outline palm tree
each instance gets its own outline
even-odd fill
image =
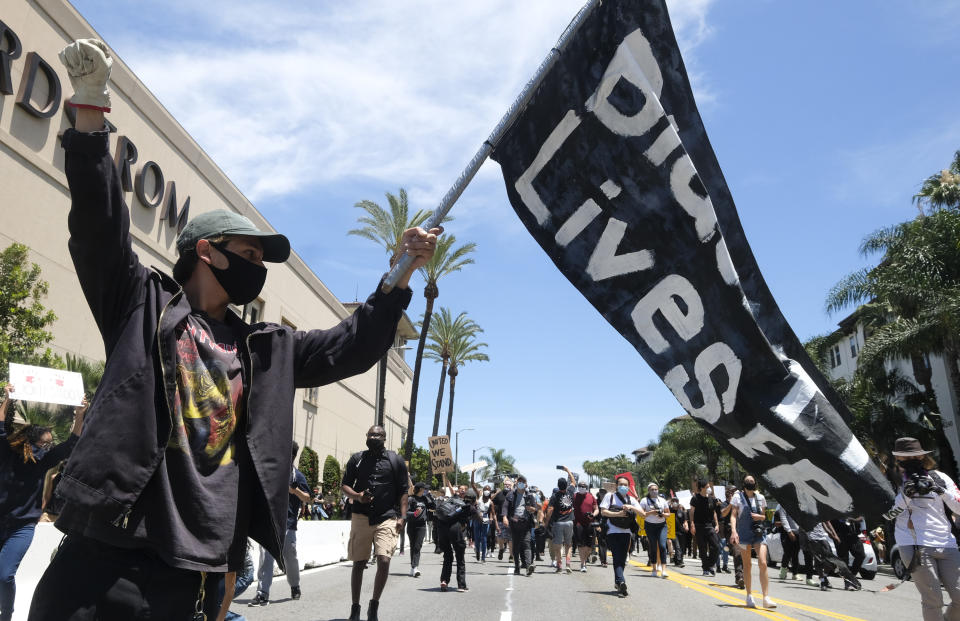
[[[506,476],[515,472],[516,466],[514,457],[506,453],[505,449],[496,449],[490,448],[487,455],[483,459],[489,464],[478,471],[477,478],[482,481],[487,480],[500,481]]]
[[[410,217],[407,193],[400,187],[398,197],[389,192],[385,193],[390,208],[389,212],[373,201],[365,200],[356,203],[354,207],[364,210],[367,214],[357,218],[362,227],[348,231],[348,235],[355,235],[370,240],[384,248],[388,256],[388,264],[391,269],[401,254],[401,244],[404,232],[425,222],[433,212],[419,210]],[[388,352],[379,360],[377,403],[377,424],[383,425]],[[408,438],[412,439],[412,434],[408,433]]]
[[[366,215],[359,217],[358,222],[364,226],[358,229],[352,229],[347,233],[368,239],[383,247],[388,255],[390,267],[394,264],[399,254],[403,233],[409,228],[418,226],[426,221],[433,212],[420,210],[410,217],[407,193],[404,189],[400,188],[398,197],[390,193],[385,193],[390,209],[389,213],[375,202],[368,200],[359,201],[353,206],[365,211]]]
[[[934,209],[945,208],[957,208],[960,204],[960,149],[955,154],[949,168],[927,178],[922,185],[921,189],[912,199],[922,214],[924,204]]]
[[[855,303],[865,304],[859,310],[873,330],[865,343],[860,364],[870,364],[875,360],[909,359],[919,371],[925,366],[917,363],[924,354],[941,354],[946,365],[949,385],[953,395],[960,395],[960,369],[956,366],[960,352],[960,274],[960,211],[952,208],[935,208],[929,213],[871,234],[861,245],[861,252],[866,255],[882,251],[884,257],[876,267],[862,269],[847,276],[833,287],[827,297],[827,311],[832,312]],[[934,425],[942,466],[951,477],[956,471],[955,461],[941,423],[938,418]],[[917,377],[932,397],[932,386],[927,375],[921,372]],[[959,407],[954,413],[960,415]]]
[[[468,243],[453,249],[456,242],[455,235],[446,235],[438,239],[433,257],[426,265],[419,270],[425,281],[424,295],[426,299],[426,308],[422,319],[413,375],[407,433],[404,449],[405,459],[409,461],[413,450],[413,442],[420,376],[425,347],[435,300],[439,296],[438,281],[445,275],[459,271],[465,266],[475,262],[467,256],[475,250],[476,244]]]
[[[451,431],[456,379],[460,367],[471,361],[489,361],[489,357],[479,349],[486,347],[486,343],[476,341],[473,334],[466,334],[454,340],[450,348],[450,364],[447,372],[450,378],[450,393],[448,407],[448,413],[446,429],[446,436],[450,435]]]
[[[442,363],[432,436],[437,436],[439,431],[440,414],[447,371],[451,354],[451,347],[456,340],[465,336],[482,332],[481,328],[463,312],[454,319],[449,309],[441,307],[434,321],[429,328],[428,335],[429,342],[426,346],[425,357]],[[422,330],[422,320],[417,326]]]

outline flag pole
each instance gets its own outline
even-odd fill
[[[481,166],[525,107],[546,75],[552,68],[578,29],[601,0],[589,0],[572,20],[529,81],[453,185],[447,192],[432,215],[421,227],[427,230],[437,227],[442,221],[477,173]],[[383,292],[387,293],[392,290],[401,276],[407,273],[413,260],[411,256],[404,254],[385,279],[382,286]]]

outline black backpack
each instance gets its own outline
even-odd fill
[[[450,524],[459,520],[466,510],[466,504],[460,498],[452,497],[437,503],[435,511],[435,519],[441,523]]]

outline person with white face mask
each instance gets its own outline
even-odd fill
[[[664,499],[660,498],[658,484],[650,483],[647,489],[647,496],[639,503],[643,511],[645,529],[653,567],[652,572],[653,576],[659,575],[663,578],[668,578],[665,566],[667,557],[666,546],[666,516],[670,513],[668,505]]]
[[[767,549],[763,525],[765,519],[766,501],[763,495],[757,491],[757,484],[754,476],[748,475],[743,479],[743,490],[734,496],[732,502],[732,531],[730,539],[731,544],[740,546],[740,551],[743,564],[743,574],[746,592],[746,607],[755,609],[757,605],[752,596],[751,560],[751,549],[756,550],[762,594],[762,607],[767,608],[775,608],[776,604],[768,597],[769,581],[767,565]]]
[[[629,479],[620,476],[617,480],[617,490],[613,493],[606,494],[600,504],[600,512],[603,517],[607,518],[608,526],[606,537],[607,546],[613,558],[613,567],[615,579],[615,588],[620,598],[628,596],[624,575],[624,570],[631,541],[631,535],[636,525],[636,516],[643,512],[635,497],[630,495]]]
[[[523,475],[519,475],[516,480],[515,489],[507,494],[501,513],[503,527],[509,530],[512,536],[513,554],[516,575],[520,574],[521,567],[526,568],[526,575],[530,576],[534,571],[530,537],[533,526],[534,516],[538,508],[538,502],[527,489],[527,480]]]

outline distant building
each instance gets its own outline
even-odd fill
[[[856,311],[838,322],[839,328],[830,337],[837,342],[828,349],[827,362],[830,379],[834,381],[842,378],[847,380],[851,380],[859,364],[859,354],[865,341],[869,336],[869,330],[860,319],[860,312]],[[920,371],[930,374],[932,388],[936,394],[937,406],[940,413],[945,434],[956,459],[960,459],[960,436],[955,419],[956,397],[950,389],[947,365],[941,356],[932,354],[923,354],[920,362],[923,367]],[[917,381],[912,361],[905,359],[884,362],[888,370],[896,370],[923,390],[922,384]]]

